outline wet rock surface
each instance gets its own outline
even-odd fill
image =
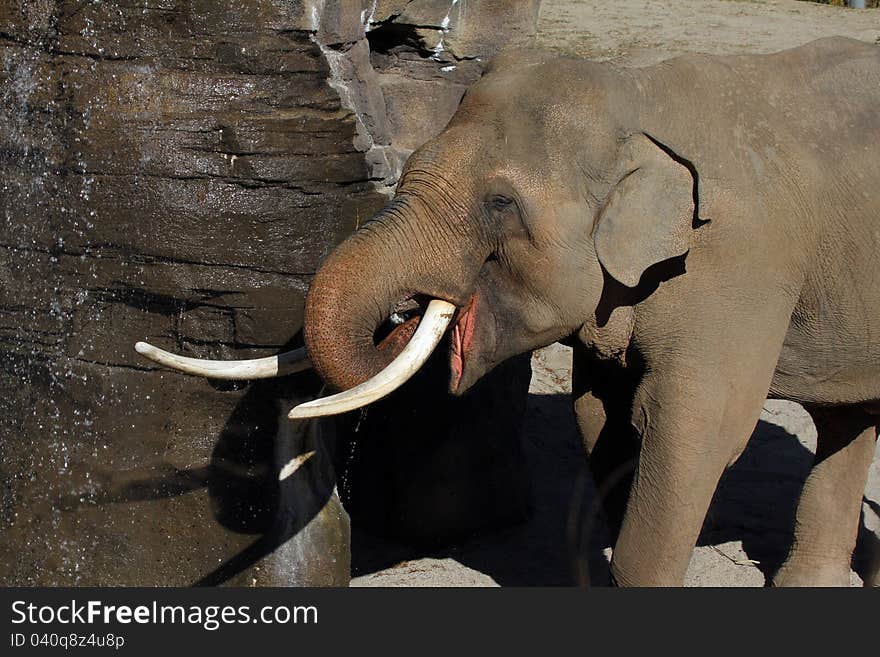
[[[301,344],[302,302],[311,277],[326,253],[385,203],[408,151],[441,127],[478,69],[444,87],[441,69],[446,64],[419,46],[410,50],[407,72],[393,72],[396,85],[411,79],[432,121],[413,129],[374,59],[367,30],[393,21],[404,6],[364,1],[212,3],[159,2],[145,5],[28,0],[0,7],[0,321],[0,441],[5,456],[0,468],[0,582],[6,584],[171,585],[232,583],[240,585],[347,584],[349,576],[349,520],[335,493],[339,445],[332,424],[291,425],[284,416],[291,406],[317,394],[321,383],[307,374],[271,382],[247,384],[214,383],[157,369],[134,354],[133,343],[143,339],[190,356],[231,359],[261,356]],[[511,385],[510,404],[523,404],[529,373],[522,371]],[[283,482],[277,474],[288,461],[313,451],[314,455]],[[400,467],[416,466],[424,456],[411,451]],[[518,436],[497,431],[491,449]],[[449,517],[444,531],[470,519]],[[444,92],[418,86],[437,79]]]
[[[156,370],[132,351],[135,340],[145,339],[192,356],[230,358],[266,355],[299,342],[302,302],[310,277],[324,255],[383,203],[356,140],[356,120],[328,82],[330,68],[297,4],[266,1],[236,5],[25,2],[0,9],[2,200],[4,224],[0,246],[2,367],[4,480],[0,582],[26,584],[346,583],[348,576],[348,520],[335,497],[329,456],[313,459],[288,481],[278,482],[277,471],[293,452],[326,448],[303,428],[288,428],[282,414],[294,400],[317,390],[318,381],[300,379],[238,388]]]

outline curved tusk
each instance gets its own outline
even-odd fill
[[[298,405],[289,414],[289,418],[296,419],[339,414],[362,407],[390,394],[415,374],[428,358],[440,341],[451,321],[457,307],[445,301],[434,299],[428,305],[415,333],[401,353],[384,369],[372,378],[344,392]]]
[[[176,355],[144,342],[136,342],[135,351],[147,358],[167,367],[190,374],[210,378],[220,378],[230,380],[249,380],[269,378],[291,374],[308,369],[312,366],[305,347],[269,357],[235,361],[213,360],[205,360]]]

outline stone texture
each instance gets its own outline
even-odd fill
[[[407,155],[431,138],[436,135],[437,125],[445,125],[453,115],[466,88],[464,85],[438,80],[419,80],[393,74],[381,75],[381,89],[384,94],[388,115],[389,130],[394,139],[394,148]]]
[[[426,49],[418,31],[432,26],[383,28],[404,10],[406,2],[363,0],[141,3],[28,0],[0,6],[0,406],[0,482],[0,584],[163,585],[211,584],[268,585],[346,584],[349,576],[348,517],[335,493],[335,468],[347,458],[352,434],[336,435],[334,424],[290,425],[283,416],[293,404],[316,394],[321,384],[309,375],[253,384],[213,383],[156,369],[133,353],[133,342],[144,339],[191,356],[226,358],[261,357],[301,343],[302,302],[312,274],[328,251],[386,202],[408,152],[445,124],[464,90],[482,71],[473,45],[442,54]],[[400,523],[392,532],[436,537],[510,520],[524,512],[522,490],[499,496],[519,481],[519,436],[510,422],[469,424],[457,408],[474,410],[474,401],[442,401],[445,416],[410,399],[403,411],[431,421],[430,450],[412,450],[392,402],[382,423],[360,427],[396,451],[394,486],[362,490],[356,505],[384,508]],[[520,367],[504,385],[489,383],[483,400],[504,399],[516,414],[523,403],[529,374]],[[283,483],[276,475],[291,458],[316,452]],[[419,491],[422,497],[406,507],[397,502]],[[420,385],[436,388],[440,373]],[[432,525],[431,509],[447,514]],[[504,452],[497,468],[486,458]],[[471,17],[483,3],[470,3]]]
[[[441,132],[452,116],[467,87],[479,78],[490,58],[502,48],[514,49],[527,44],[534,37],[540,4],[537,0],[414,0],[388,0],[377,4],[367,34],[371,49],[371,60],[385,97],[390,144],[402,162],[414,148]]]
[[[2,351],[3,441],[0,581],[7,584],[346,584],[349,578],[348,519],[334,493],[332,442],[318,440],[317,428],[291,427],[283,416],[295,400],[313,396],[320,383],[307,377],[246,386],[221,385],[153,369],[133,352],[133,342],[143,338],[190,355],[227,358],[266,355],[300,341],[302,301],[311,276],[326,252],[383,204],[358,141],[357,119],[330,83],[331,67],[293,3],[267,1],[239,4],[163,2],[141,7],[117,3],[28,2],[0,9],[0,144],[4,227],[0,239],[0,345]],[[295,454],[312,450],[319,452],[285,482],[277,482],[277,472]]]

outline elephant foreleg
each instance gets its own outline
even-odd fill
[[[612,541],[616,539],[626,506],[633,475],[638,458],[638,441],[631,423],[614,413],[607,415],[601,401],[588,392],[574,399],[575,416],[588,458],[589,467],[595,483],[599,502],[609,529]]]
[[[602,401],[597,393],[597,380],[606,380],[612,376],[580,349],[576,346],[573,357],[573,407],[579,431],[588,459],[589,466],[597,491],[599,505],[604,514],[613,543],[617,536],[625,509],[633,474],[638,457],[638,439],[630,420],[631,394],[626,394],[627,385],[618,382],[614,387],[614,398],[605,395]]]
[[[611,570],[618,585],[659,586],[681,586],[698,536],[721,474],[746,443],[760,415],[766,391],[744,382],[740,385],[731,377],[695,376],[690,372],[671,370],[644,383],[633,405],[633,420],[641,434],[641,450],[619,536],[614,549]]]
[[[857,537],[862,496],[864,492],[869,468],[872,463],[877,432],[873,418],[847,408],[831,409],[807,408],[817,427],[817,451],[812,469],[805,483],[797,508],[793,542],[786,560],[774,577],[773,584],[779,586],[849,586],[851,560]]]

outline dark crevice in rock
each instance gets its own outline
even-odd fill
[[[145,366],[141,366],[92,360],[78,357],[71,357],[70,360],[88,365],[126,370],[132,370],[142,372],[150,372],[158,369],[159,368]]]
[[[199,308],[211,308],[219,310],[234,309],[226,304],[212,304],[205,301],[166,295],[130,285],[120,281],[114,288],[89,288],[89,293],[94,293],[96,299],[106,303],[119,303],[133,308],[170,316]],[[244,294],[239,291],[200,291],[192,290],[209,298]]]
[[[15,36],[6,33],[0,32],[0,41],[6,41],[18,46],[37,49],[47,55],[54,56],[59,56],[80,57],[92,60],[109,62],[120,61],[133,61],[141,58],[133,55],[129,56],[112,55],[85,51],[72,51],[62,50],[52,46],[42,41],[31,41],[14,37]]]
[[[360,42],[360,39],[352,41],[333,42],[325,43],[321,44],[323,47],[338,53],[347,53],[353,47]]]
[[[41,253],[54,256],[63,255],[78,258],[107,259],[106,251],[115,252],[108,256],[114,258],[123,258],[131,262],[181,264],[203,267],[214,267],[245,270],[258,273],[288,276],[307,277],[314,275],[314,271],[290,271],[269,269],[237,263],[203,261],[137,252],[126,246],[109,243],[91,243],[81,250],[43,247],[0,243],[0,248],[12,251],[18,251],[28,253]]]
[[[369,43],[371,52],[386,55],[399,48],[407,47],[415,49],[424,57],[430,57],[433,53],[430,49],[426,48],[421,37],[417,31],[417,26],[396,23],[391,20],[378,25],[368,32],[366,36]]]
[[[307,196],[320,196],[323,192],[322,190],[305,188],[291,183],[289,179],[252,177],[246,178],[216,175],[206,173],[202,174],[156,174],[144,172],[130,173],[115,173],[98,170],[77,170],[58,168],[66,173],[101,177],[138,178],[151,178],[180,181],[217,181],[226,184],[251,189],[278,188],[297,192]],[[377,179],[368,177],[366,178],[354,178],[342,181],[320,181],[321,184],[327,187],[345,187],[367,183]],[[324,157],[319,155],[310,155],[306,157]]]

